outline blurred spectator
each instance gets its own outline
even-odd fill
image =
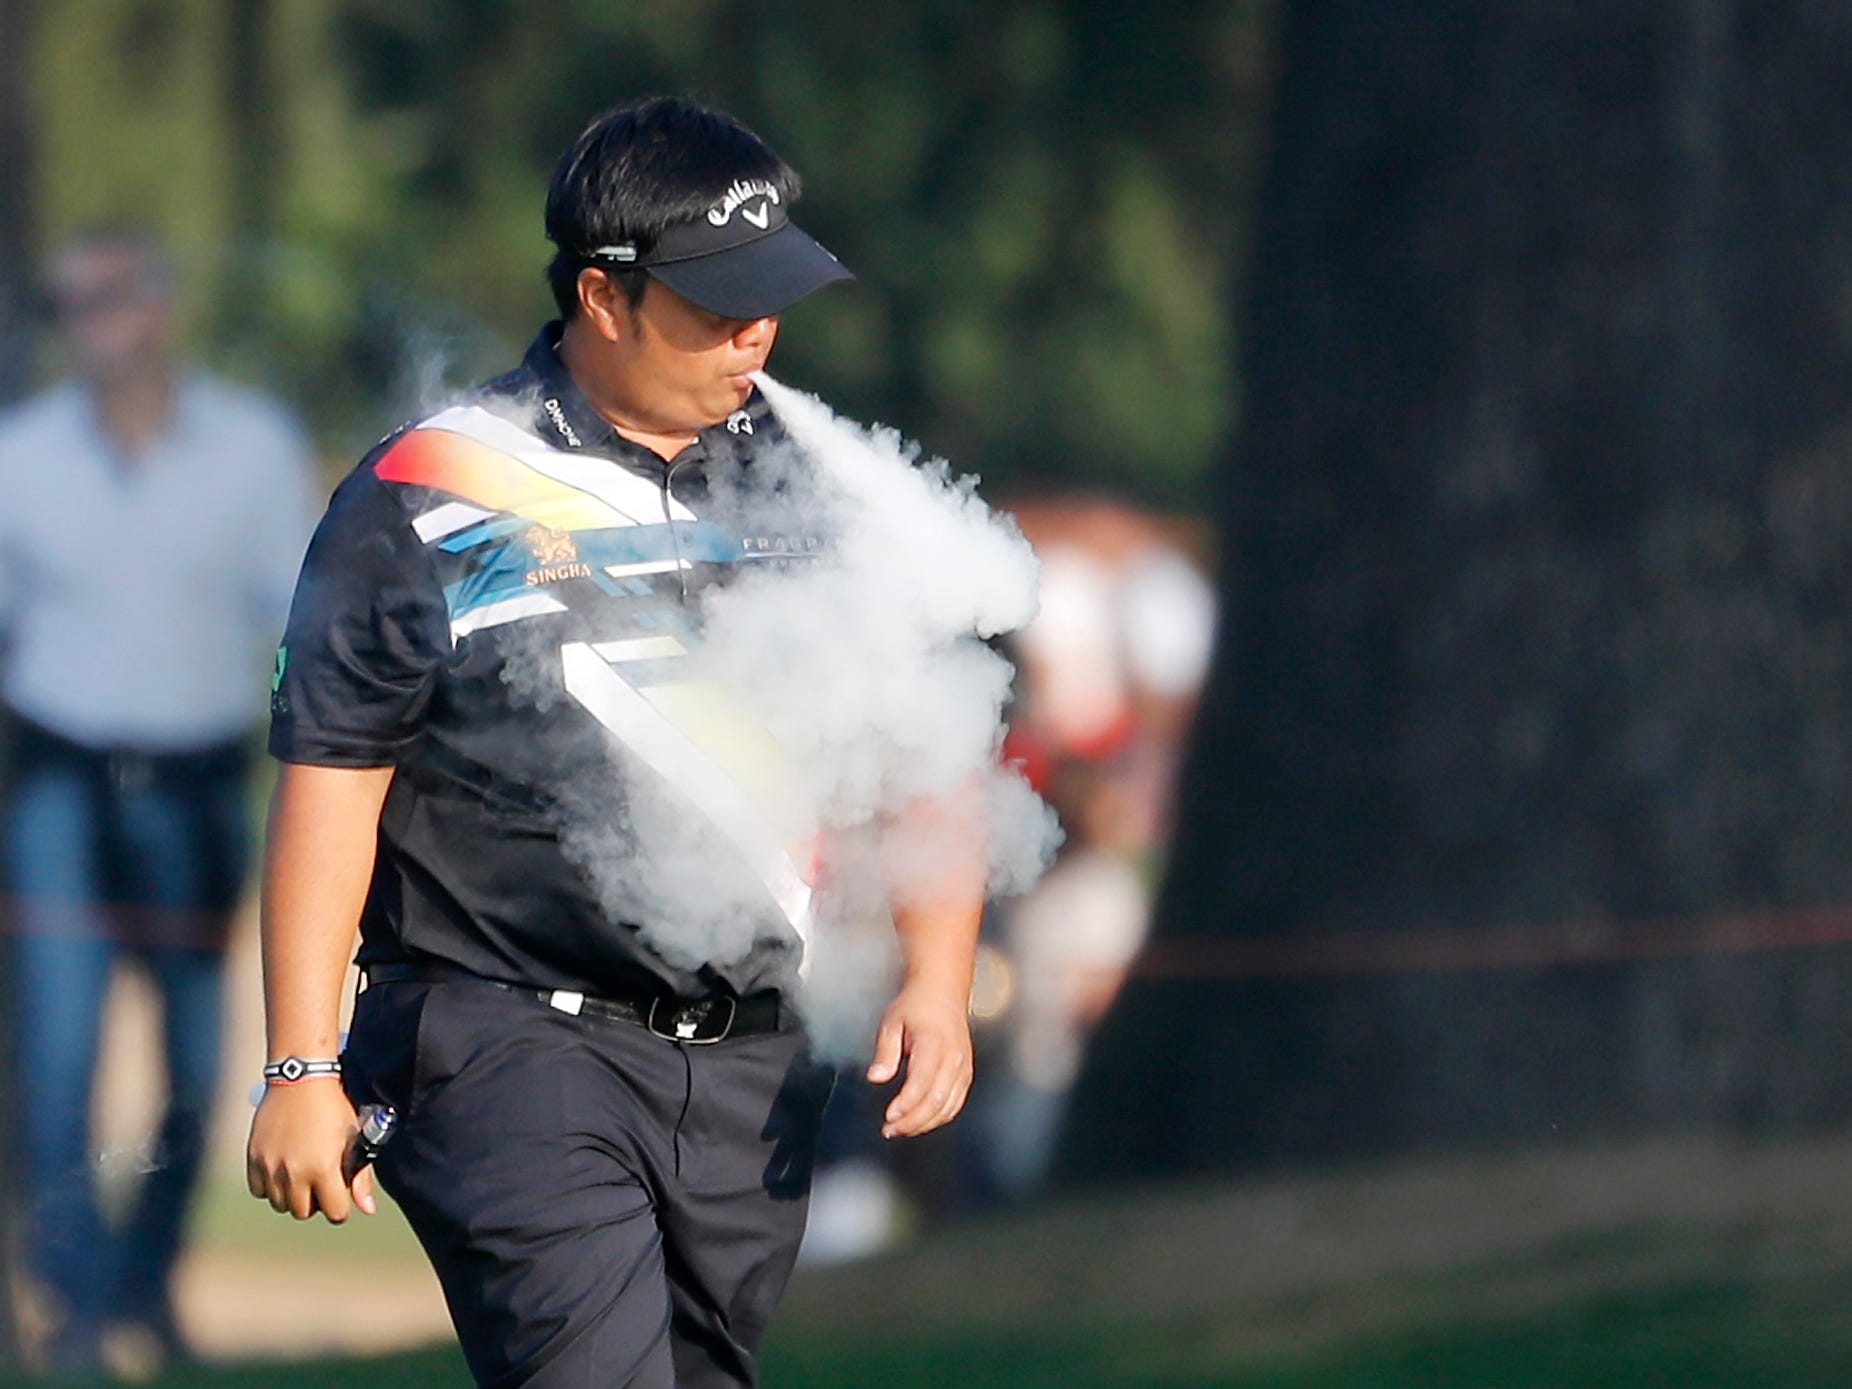
[[[1010,507],[1041,561],[1038,615],[1014,640],[1015,702],[1005,751],[1059,814],[1068,837],[1054,865],[1032,892],[988,910],[972,1005],[979,1059],[967,1125],[903,1153],[872,1142],[856,1086],[839,1089],[827,1115],[803,1259],[818,1265],[862,1258],[894,1243],[912,1226],[916,1210],[1029,1199],[1045,1182],[1087,1038],[1112,1002],[1146,936],[1154,882],[1166,847],[1176,770],[1208,661],[1216,620],[1214,595],[1195,556],[1204,546],[1188,527],[1109,500],[1050,499]]]
[[[1111,1003],[1146,935],[1152,883],[1166,839],[1176,765],[1208,659],[1215,621],[1213,592],[1176,537],[1156,520],[1117,503],[1099,502],[1042,503],[1015,509],[1042,562],[1040,611],[1018,639],[1018,701],[1006,754],[1016,759],[1060,816],[1069,836],[1058,860],[1034,891],[998,910],[996,1025],[1003,1035],[976,1104],[981,1181],[992,1195],[1014,1201],[1035,1194],[1046,1176],[1087,1036]]]
[[[0,692],[15,730],[2,833],[12,912],[28,1270],[54,1303],[55,1330],[42,1355],[52,1373],[80,1377],[98,1369],[105,1325],[122,1325],[169,1357],[183,1352],[168,1289],[196,1176],[219,1055],[223,958],[247,860],[247,743],[313,515],[307,449],[294,423],[269,400],[184,368],[177,360],[171,272],[157,245],[133,230],[108,229],[77,239],[52,258],[49,291],[72,375],[0,419]],[[139,1164],[145,1174],[116,1221],[103,1217],[89,1115],[103,1005],[114,967],[124,960],[146,970],[162,1002],[167,1101],[158,1132]]]

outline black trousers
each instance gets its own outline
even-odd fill
[[[831,1072],[812,1061],[797,1027],[700,1046],[667,1041],[636,1024],[556,1011],[533,995],[485,982],[382,982],[360,995],[350,1035],[344,1080],[355,1103],[385,1102],[400,1109],[400,1127],[376,1165],[382,1184],[403,1209],[435,1267],[470,1369],[480,1387],[545,1389],[698,1389],[756,1385],[755,1352],[794,1263],[805,1220],[817,1129],[831,1086]]]

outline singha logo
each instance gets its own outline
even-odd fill
[[[574,562],[579,558],[575,543],[570,533],[536,525],[529,528],[523,535],[523,541],[541,565],[552,565]]]
[[[535,524],[522,534],[522,541],[534,556],[540,567],[528,571],[525,577],[528,585],[536,586],[568,579],[590,577],[590,567],[580,561],[576,545],[570,533]]]

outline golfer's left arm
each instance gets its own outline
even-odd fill
[[[904,1073],[904,1081],[884,1111],[882,1133],[886,1138],[919,1136],[951,1121],[962,1110],[973,1078],[973,1051],[968,1012],[987,865],[982,823],[972,797],[920,802],[895,826],[902,840],[925,846],[934,868],[930,874],[910,873],[893,891],[893,910],[904,966],[903,984],[881,1019],[867,1080],[881,1085]]]

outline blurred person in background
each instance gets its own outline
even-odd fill
[[[1196,556],[1204,546],[1188,527],[1107,499],[1048,498],[1009,506],[1040,559],[1039,611],[1008,644],[1017,672],[1005,754],[1056,811],[1067,837],[1053,867],[1029,893],[988,907],[971,1005],[982,1066],[971,1096],[971,1119],[949,1144],[905,1154],[869,1141],[856,1094],[839,1095],[828,1116],[803,1258],[816,1266],[862,1259],[902,1241],[920,1213],[1032,1199],[1044,1186],[1088,1039],[1116,997],[1143,944],[1168,840],[1176,775],[1216,632],[1216,599]]]
[[[1122,504],[1097,502],[1042,502],[1013,509],[1042,562],[1039,613],[1016,639],[1017,702],[1006,750],[1058,813],[1068,837],[1053,868],[1030,893],[996,907],[996,1061],[974,1102],[979,1186],[991,1197],[1013,1202],[1034,1196],[1044,1183],[1087,1038],[1112,1002],[1146,937],[1153,889],[1167,842],[1176,771],[1216,627],[1214,594],[1184,546],[1163,524]]]
[[[105,1325],[132,1330],[150,1355],[184,1353],[168,1289],[196,1179],[219,1060],[223,960],[246,869],[248,744],[262,705],[268,651],[279,633],[312,517],[312,476],[303,435],[272,401],[186,367],[178,357],[172,269],[157,243],[132,228],[107,228],[76,238],[51,257],[48,290],[71,374],[0,419],[0,690],[11,724],[11,769],[0,827],[11,912],[28,1271],[52,1302],[53,1330],[41,1356],[53,1374],[84,1377],[100,1368]],[[144,969],[160,1000],[167,1095],[158,1131],[138,1162],[145,1172],[116,1221],[104,1217],[89,1118],[105,999],[118,963]]]

